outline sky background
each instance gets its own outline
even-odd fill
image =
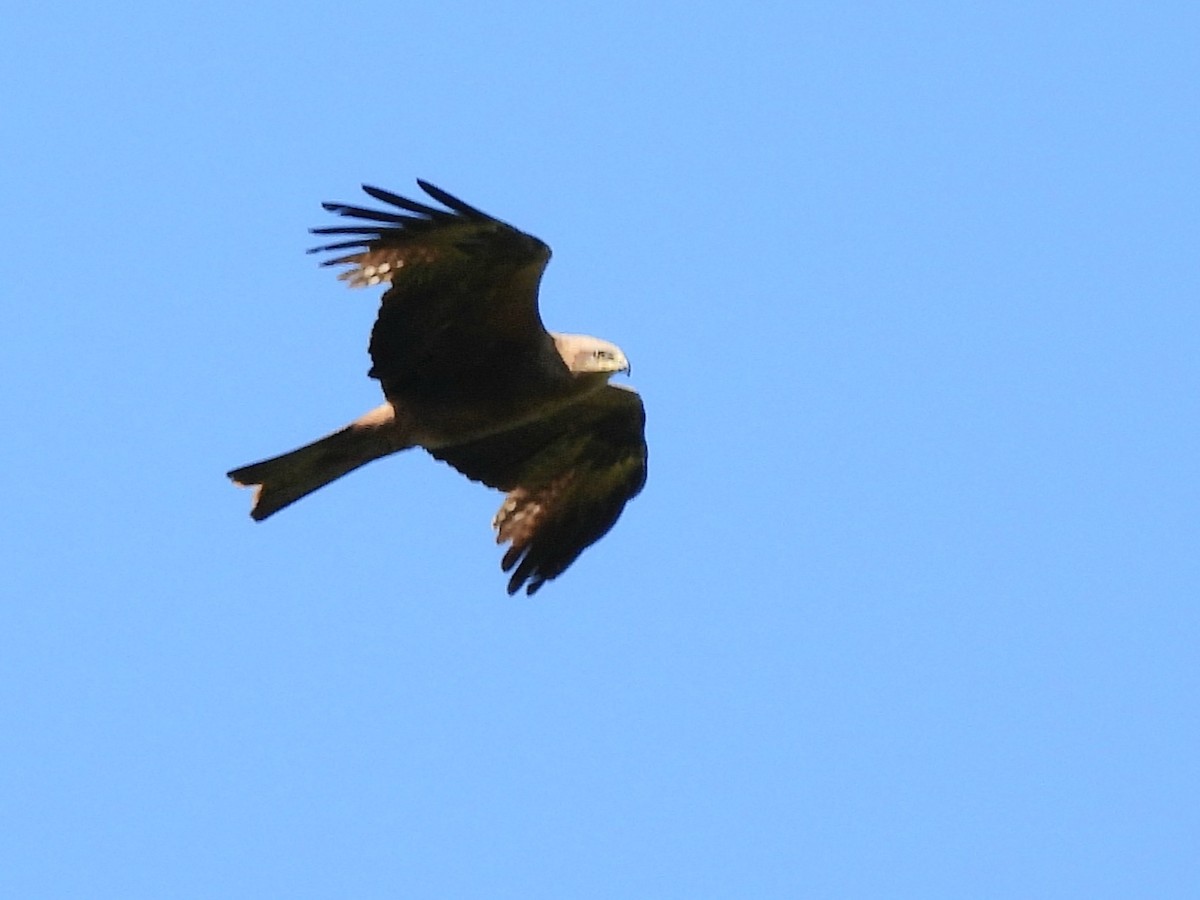
[[[1200,402],[1200,9],[1193,3],[511,3],[133,3],[10,8],[0,68],[3,302],[0,576],[0,896],[25,898],[1200,897]],[[412,195],[419,176],[546,240],[556,251],[541,292],[547,326],[608,337],[626,350],[648,411],[650,482],[609,535],[533,599],[507,597],[488,523],[501,498],[417,452],[371,465],[261,525],[223,472],[321,436],[380,402],[365,351],[379,291],[348,291],[304,253],[323,200],[359,201],[362,181]]]

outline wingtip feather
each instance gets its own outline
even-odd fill
[[[417,185],[427,194],[450,209],[466,217],[481,220],[492,221],[493,217],[470,205],[453,195],[422,179],[417,178]]]

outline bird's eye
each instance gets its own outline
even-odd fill
[[[606,360],[611,360],[615,358],[612,352],[607,350],[596,350],[594,354],[597,359]]]

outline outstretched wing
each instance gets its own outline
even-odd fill
[[[467,376],[461,369],[466,364],[483,373],[499,354],[544,353],[549,338],[541,322],[537,304],[538,284],[551,253],[543,242],[496,219],[420,179],[418,185],[446,209],[437,208],[364,184],[367,195],[400,211],[371,209],[340,203],[323,203],[324,209],[364,224],[314,228],[312,233],[346,238],[308,251],[339,253],[321,264],[349,266],[339,276],[353,287],[388,284],[371,338],[372,376],[383,382],[386,394],[390,383],[400,385],[414,377],[433,384]]]
[[[467,444],[429,451],[470,478],[509,492],[494,520],[498,543],[511,542],[502,562],[503,572],[514,570],[507,588],[511,595],[527,584],[526,592],[533,595],[545,582],[563,573],[585,549],[611,530],[627,502],[641,491],[647,475],[647,449],[644,434],[645,413],[639,394],[627,388],[611,384],[547,418],[501,434]]]

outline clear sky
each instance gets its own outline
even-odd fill
[[[346,3],[78,4],[10,8],[0,68],[3,300],[0,562],[0,896],[25,898],[1200,897],[1200,251],[1200,8],[1193,3]],[[501,498],[418,452],[376,463],[259,525],[223,472],[326,434],[380,401],[364,350],[379,291],[348,291],[304,252],[325,200],[359,200],[362,181],[411,194],[419,176],[546,240],[556,251],[541,293],[548,326],[607,337],[626,350],[647,408],[651,479],[612,533],[534,598],[507,598],[489,523]]]

